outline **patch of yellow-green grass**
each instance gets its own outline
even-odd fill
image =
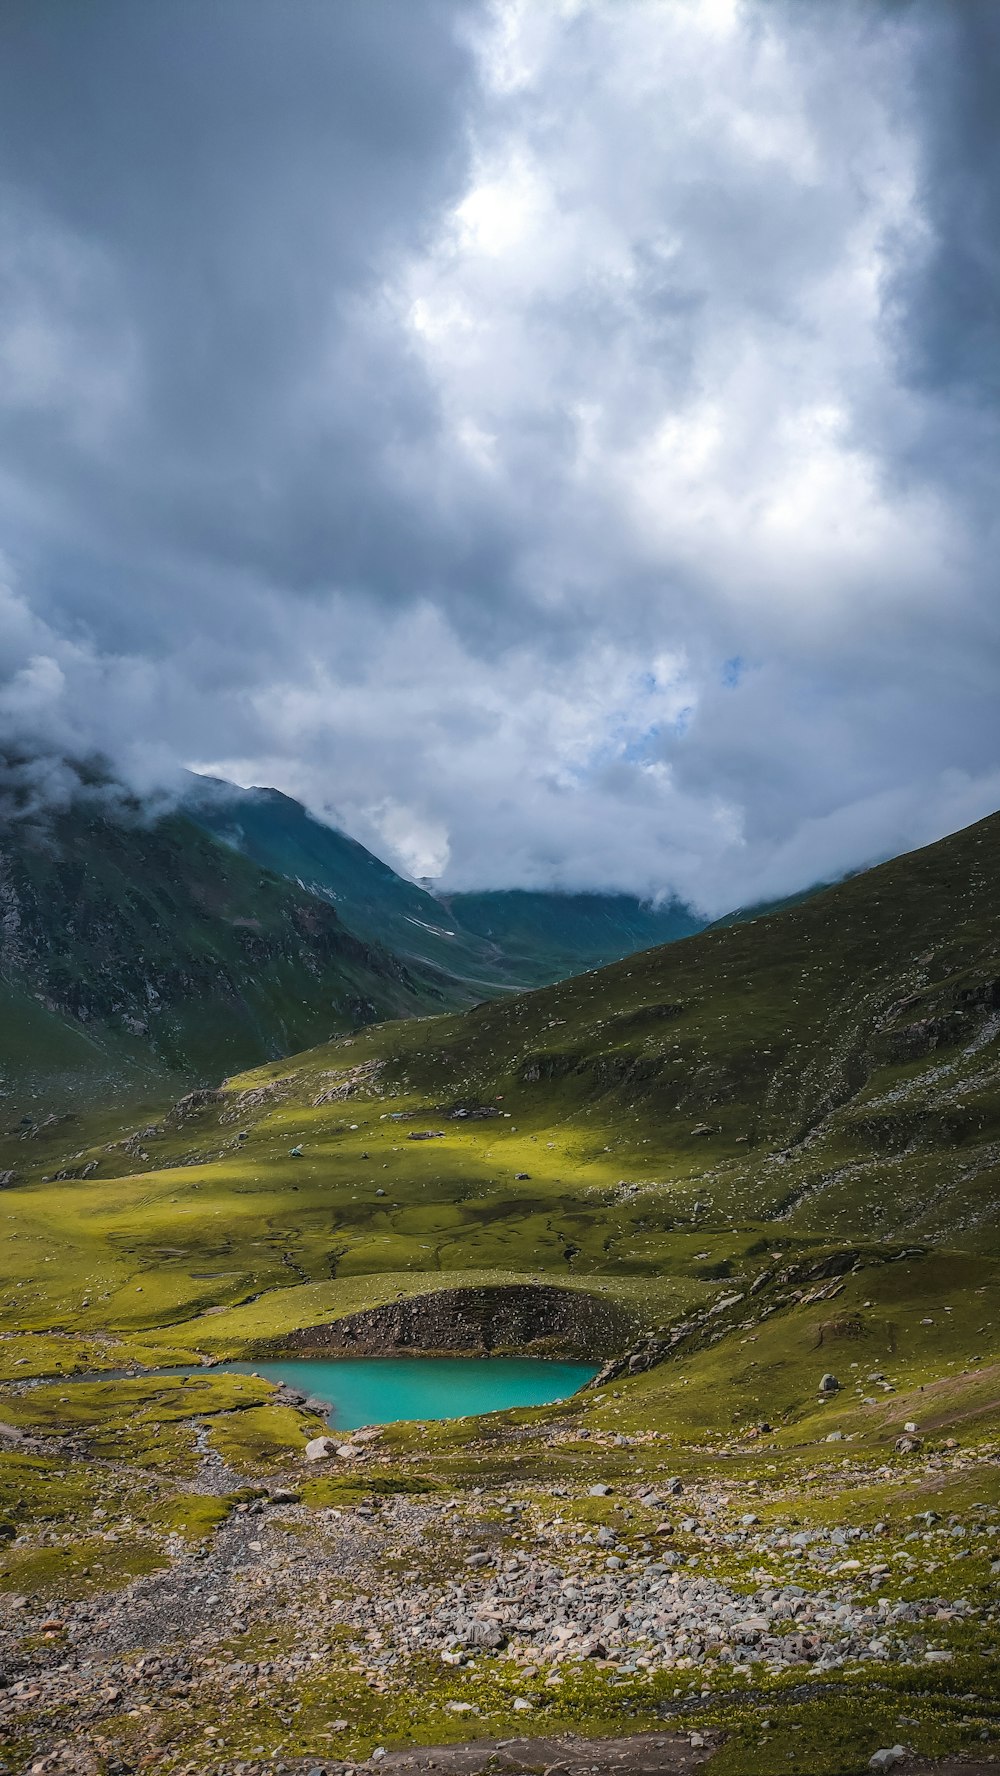
[[[100,1470],[81,1463],[23,1451],[16,1448],[0,1447],[0,1520],[23,1529],[44,1522],[54,1522],[72,1517],[86,1517],[110,1496],[118,1505],[117,1487],[109,1487],[107,1478]]]
[[[266,1400],[272,1390],[265,1383],[248,1376],[207,1372],[185,1377],[132,1377],[103,1381],[65,1382],[41,1385],[3,1400],[3,1410],[9,1421],[25,1430],[48,1436],[82,1435],[90,1452],[99,1459],[129,1461],[144,1466],[185,1471],[195,1463],[192,1423],[254,1406]]]
[[[410,1467],[378,1467],[354,1471],[338,1469],[333,1472],[308,1476],[300,1487],[303,1502],[314,1509],[346,1508],[373,1497],[385,1497],[402,1494],[411,1495],[433,1494],[440,1490],[439,1484],[430,1476],[422,1474]]]
[[[285,1406],[263,1405],[213,1419],[208,1433],[211,1445],[224,1460],[238,1470],[253,1472],[287,1465],[291,1459],[302,1458],[306,1440],[325,1434],[326,1427],[323,1420],[313,1414],[307,1414]]]
[[[232,1501],[229,1497],[179,1492],[155,1504],[145,1515],[145,1521],[152,1527],[164,1533],[174,1533],[194,1542],[205,1540],[227,1517],[232,1507]]]
[[[22,1381],[42,1376],[88,1372],[119,1365],[121,1359],[116,1342],[109,1337],[50,1333],[7,1333],[0,1341],[0,1381]]]
[[[70,1542],[55,1546],[9,1547],[0,1551],[0,1589],[33,1597],[71,1599],[119,1588],[134,1578],[157,1570],[168,1564],[167,1558],[158,1545],[138,1534],[121,1531],[117,1541],[109,1542],[98,1536],[74,1537]]]

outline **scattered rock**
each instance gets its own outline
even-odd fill
[[[305,1446],[304,1455],[305,1459],[311,1462],[327,1459],[338,1453],[338,1448],[333,1439],[327,1436],[319,1436],[309,1441]]]

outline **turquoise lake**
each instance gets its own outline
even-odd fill
[[[538,1406],[567,1398],[597,1374],[596,1366],[534,1358],[469,1358],[372,1357],[359,1359],[308,1359],[219,1364],[216,1369],[250,1373],[295,1387],[328,1404],[328,1424],[345,1431],[371,1424],[385,1424],[406,1420],[448,1419],[520,1407]]]

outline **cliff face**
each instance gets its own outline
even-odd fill
[[[446,1354],[450,1355],[543,1354],[599,1359],[620,1351],[635,1332],[630,1319],[619,1307],[585,1293],[549,1285],[512,1285],[443,1289],[348,1316],[328,1324],[305,1328],[289,1335],[281,1348],[301,1354]]]

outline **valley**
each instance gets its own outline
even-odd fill
[[[692,934],[703,922],[688,908],[675,901],[658,906],[624,894],[533,892],[521,889],[437,895],[399,875],[356,841],[313,817],[299,802],[271,788],[239,789],[221,780],[191,777],[185,804],[190,817],[215,837],[268,870],[285,877],[336,907],[345,924],[361,939],[388,947],[409,963],[437,970],[479,989],[482,997],[544,984]]]
[[[10,1768],[92,1773],[147,1769],[243,1775],[380,1765],[403,1747],[485,1742],[461,1767],[479,1770],[498,1739],[659,1735],[664,1768],[850,1776],[882,1749],[901,1773],[950,1757],[984,1771],[1000,1740],[996,1592],[1000,1561],[1000,1075],[1000,820],[996,817],[778,912],[717,927],[544,988],[426,1017],[377,1022],[142,1107],[73,1103],[40,1115],[13,1106],[1,1137],[0,1480],[3,1712]],[[306,1461],[325,1416],[278,1384],[214,1366],[409,1350],[451,1356],[525,1352],[601,1365],[595,1382],[558,1403],[452,1420],[390,1423]]]

